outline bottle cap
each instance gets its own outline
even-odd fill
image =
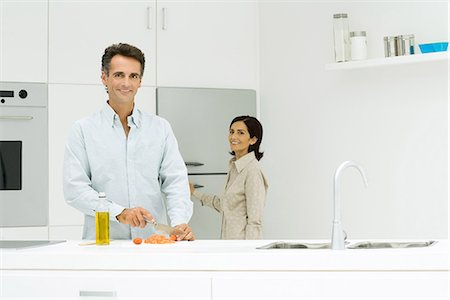
[[[404,39],[414,39],[415,35],[414,37],[414,34],[405,34],[407,35],[402,35],[398,36],[399,38]]]
[[[348,14],[346,13],[336,13],[338,14],[333,14],[333,18],[347,18],[348,16]]]
[[[366,31],[352,31],[354,32],[350,32],[350,37],[362,36],[366,36]]]

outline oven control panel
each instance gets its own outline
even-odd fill
[[[8,82],[0,82],[0,108],[4,106],[36,106],[47,107],[47,97],[48,91],[47,84],[43,83],[30,83]]]

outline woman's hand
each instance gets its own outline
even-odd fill
[[[191,183],[189,183],[190,193],[192,196],[195,190],[195,188],[193,184]]]

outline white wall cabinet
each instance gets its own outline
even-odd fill
[[[157,86],[164,86],[242,88],[257,89],[257,48],[258,44],[257,39],[258,13],[256,1],[185,1],[158,0],[157,73]]]
[[[47,1],[32,0],[26,1],[0,0],[0,81],[25,82],[47,82],[47,33],[48,29],[47,6]]]
[[[156,36],[155,27],[155,1],[112,1],[108,0],[84,1],[73,1],[57,0],[49,3],[49,83],[101,84],[101,58],[106,47],[112,44],[123,42],[137,46],[143,51],[146,57],[146,68],[143,79],[143,85],[154,86],[156,70],[155,61],[155,40]]]
[[[50,2],[49,16],[49,83],[69,83],[96,84],[100,82],[100,59],[105,48],[113,43],[126,42],[138,46],[146,54],[146,70],[144,74],[143,85],[158,86],[257,88],[257,26],[257,1],[168,1],[164,0],[134,1],[120,1],[102,0],[90,2],[79,2],[58,0]]]

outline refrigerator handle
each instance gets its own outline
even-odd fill
[[[202,166],[205,164],[198,162],[185,162],[186,166]]]
[[[203,188],[204,186],[203,185],[195,184],[194,185],[195,190],[196,189]]]
[[[167,30],[167,8],[163,7],[165,8],[162,8],[162,30]]]

